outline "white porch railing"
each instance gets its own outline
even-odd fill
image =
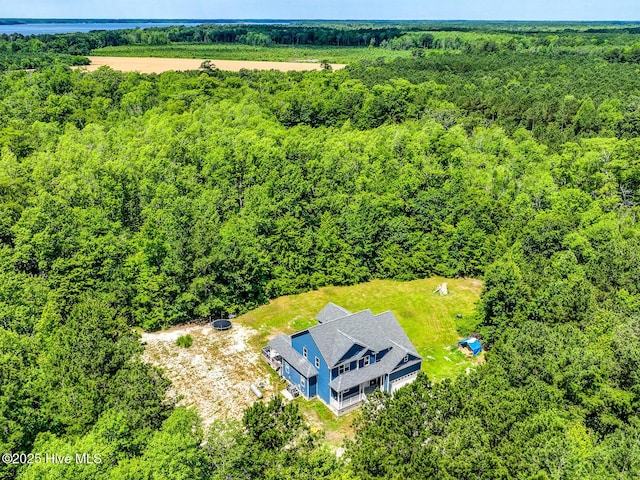
[[[357,394],[345,399],[341,401],[331,398],[330,404],[335,410],[340,411],[352,406],[358,405],[366,398],[366,394]]]

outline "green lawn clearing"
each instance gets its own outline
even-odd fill
[[[434,277],[426,279],[407,282],[400,282],[389,280],[376,280],[360,285],[341,287],[326,287],[306,293],[281,297],[272,301],[268,304],[238,317],[234,322],[256,329],[259,333],[248,341],[256,351],[265,346],[269,339],[279,333],[289,334],[317,324],[315,315],[330,301],[342,306],[353,312],[369,308],[376,314],[390,309],[394,314],[424,359],[423,370],[432,381],[455,377],[474,367],[481,359],[468,358],[458,351],[456,343],[461,337],[459,330],[468,332],[473,330],[473,314],[483,284],[477,279],[448,279]],[[318,398],[311,401],[299,398],[295,400],[312,429],[323,430],[328,444],[336,448],[341,446],[346,438],[351,438],[353,434],[352,422],[359,410],[337,418]],[[443,282],[447,282],[449,293],[446,297],[432,292]]]
[[[315,47],[311,46],[299,47],[279,45],[281,46],[262,47],[237,44],[193,44],[180,43],[168,45],[154,46],[136,45],[100,48],[92,50],[91,55],[98,56],[137,57],[186,58],[221,60],[270,61],[297,62],[321,62],[326,60],[331,63],[352,63],[359,60],[378,61],[410,56],[411,52],[404,50],[393,50],[382,48],[350,47]]]
[[[252,340],[257,348],[264,346],[270,338],[279,333],[289,334],[317,324],[315,315],[330,301],[342,306],[353,312],[369,308],[376,314],[388,310],[392,311],[423,358],[423,371],[434,381],[454,377],[473,367],[477,360],[467,358],[457,350],[456,343],[461,337],[460,330],[467,332],[473,329],[472,316],[483,284],[477,279],[445,279],[438,276],[426,279],[404,282],[388,280],[375,280],[365,284],[343,287],[325,287],[318,290],[296,295],[281,297],[240,317],[236,321],[256,329],[260,334]],[[437,286],[444,282],[448,285],[449,295],[443,296],[433,292]],[[456,318],[459,313],[463,318]]]

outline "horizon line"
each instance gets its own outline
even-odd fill
[[[127,18],[93,17],[80,18],[64,17],[0,17],[0,21],[13,20],[17,21],[40,20],[49,20],[61,22],[68,21],[78,21],[145,22],[169,22],[173,21],[196,22],[211,22],[215,21],[242,22],[323,22],[424,22],[482,22],[531,23],[640,23],[640,18],[635,20],[613,19],[582,20],[570,19],[452,19],[391,19],[377,18],[373,19],[361,18],[344,19],[332,18]]]

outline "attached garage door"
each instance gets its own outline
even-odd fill
[[[391,382],[391,393],[392,393],[403,386],[408,384],[414,381],[417,376],[417,373],[412,373],[412,374],[402,377],[399,378]]]

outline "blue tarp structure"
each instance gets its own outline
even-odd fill
[[[468,348],[472,351],[474,356],[478,355],[482,350],[482,346],[476,337],[469,337],[459,341],[458,345],[464,348]]]

